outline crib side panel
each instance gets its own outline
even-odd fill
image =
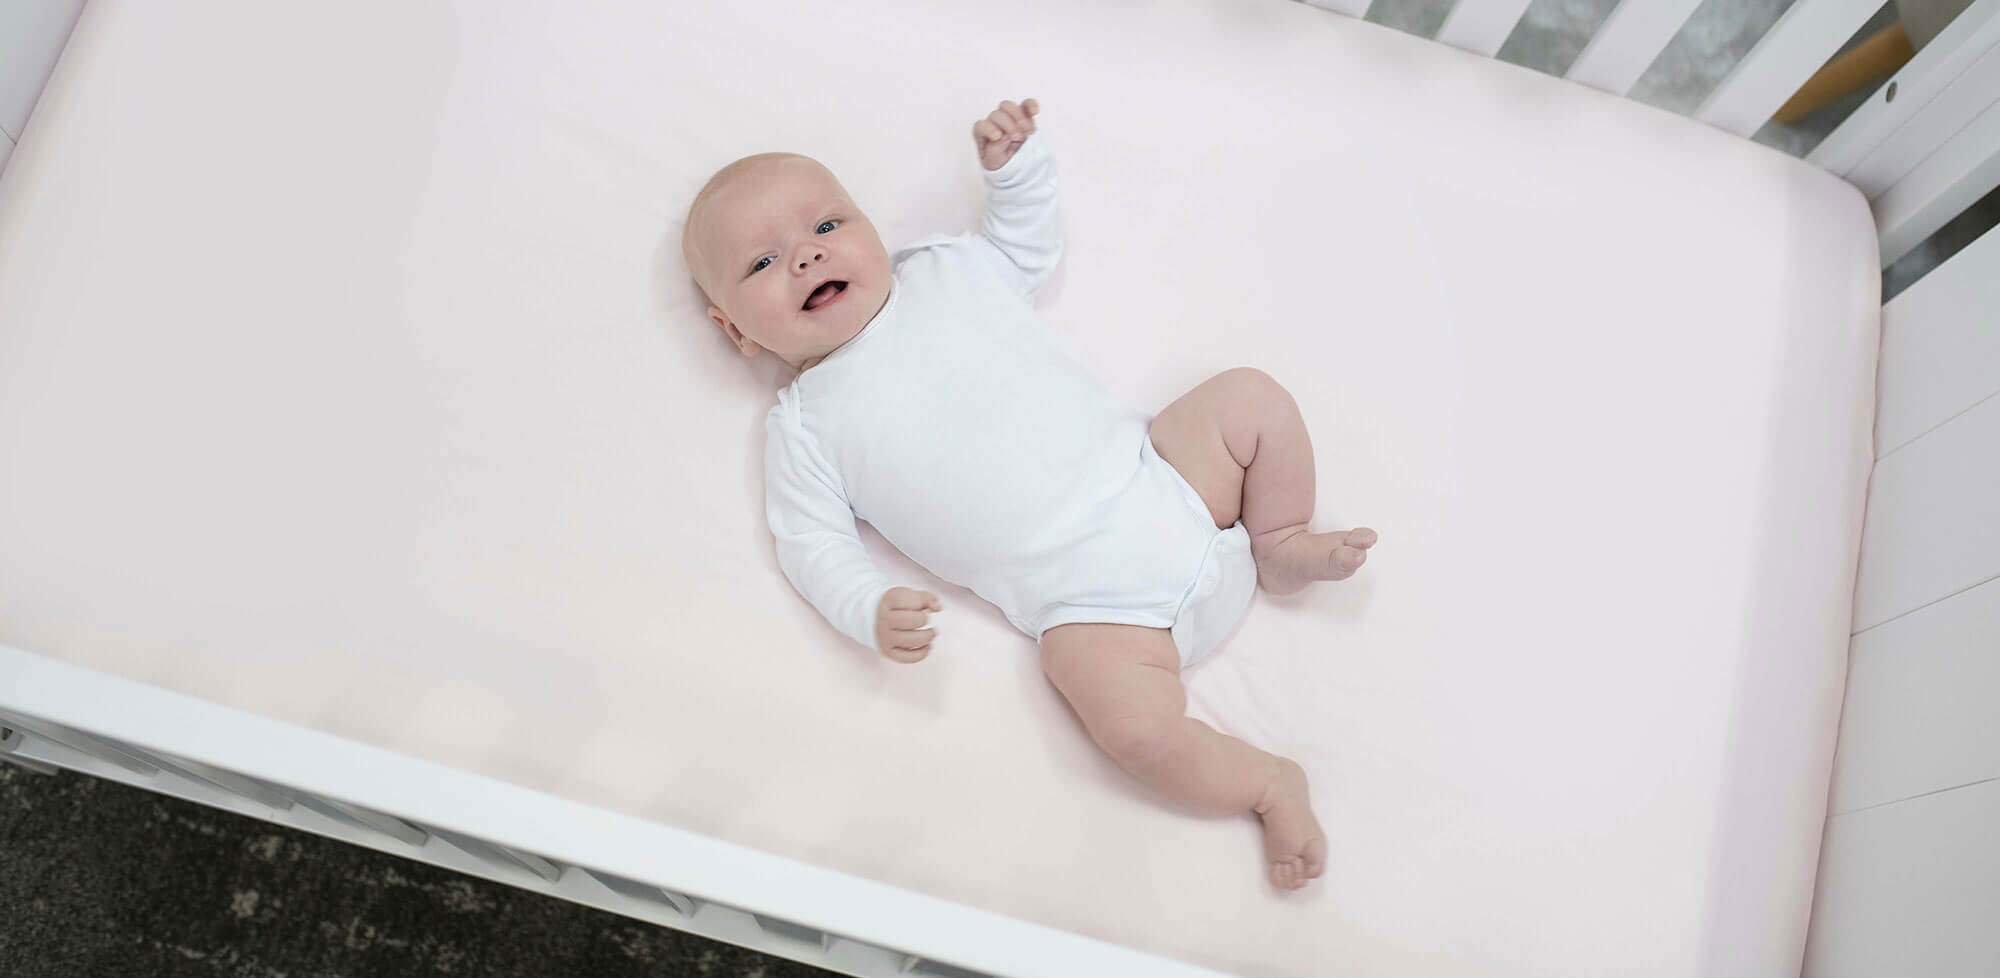
[[[1989,923],[2000,918],[2000,850],[1991,827],[2000,821],[2000,229],[1991,230],[1884,307],[1875,470],[1864,528],[1849,676],[1804,974],[1812,978],[1878,974],[1985,974],[2000,971],[2000,934]]]
[[[7,141],[0,149],[0,166],[14,143],[18,142],[41,90],[54,67],[83,6],[83,0],[31,0],[0,5],[0,137]]]

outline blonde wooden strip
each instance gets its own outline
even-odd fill
[[[1458,0],[1433,39],[1487,57],[1496,53],[1511,33],[1529,4],[1529,0]]]
[[[1809,78],[1794,95],[1774,113],[1774,121],[1791,125],[1811,113],[1846,96],[1879,77],[1892,73],[1911,60],[1915,52],[1902,25],[1898,22],[1879,31],[1845,54],[1839,55]]]
[[[1615,94],[1624,95],[1671,41],[1702,0],[1622,0],[1590,40],[1566,74],[1568,79]]]
[[[1695,118],[1746,138],[1761,128],[1772,115],[1881,5],[1881,0],[1798,0],[1772,27],[1696,111]]]

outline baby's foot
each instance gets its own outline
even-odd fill
[[[1267,592],[1278,595],[1290,594],[1317,580],[1343,580],[1351,576],[1365,563],[1368,549],[1377,542],[1378,536],[1371,528],[1359,527],[1350,530],[1325,533],[1298,532],[1274,547],[1257,561],[1260,582]]]
[[[1323,872],[1327,840],[1311,810],[1305,773],[1296,762],[1279,757],[1279,774],[1268,787],[1254,810],[1263,822],[1265,851],[1270,881],[1279,889],[1298,889]]]

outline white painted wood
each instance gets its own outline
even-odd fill
[[[501,866],[524,870],[551,882],[561,878],[561,869],[548,861],[537,856],[460,832],[433,827],[432,832],[447,842],[473,856]]]
[[[1871,200],[1880,240],[1881,264],[1888,266],[2000,183],[2000,90],[1987,92],[1991,100],[1984,111],[1894,185]]]
[[[1565,76],[1570,80],[1618,95],[1625,95],[1678,32],[1702,0],[1622,0],[1588,42]]]
[[[736,911],[749,933],[709,927],[720,912],[738,906],[917,957],[992,974],[1047,974],[1053,961],[1078,974],[1141,974],[1163,978],[1222,978],[1213,970],[951,902],[574,802],[72,665],[0,643],[0,713],[26,713],[280,785],[296,792],[300,805],[280,813],[164,770],[147,778],[72,751],[56,764],[351,841],[799,960],[819,963],[819,952],[758,932],[748,912]],[[555,882],[474,859],[437,838],[418,848],[320,816],[307,807],[312,797],[336,798],[426,825],[477,834],[496,845],[537,852],[564,865],[600,868],[642,882],[670,887],[699,901],[691,919],[618,896],[586,873],[562,873]]]
[[[220,769],[179,758],[166,757],[153,752],[144,752],[147,758],[189,777],[201,780],[273,809],[282,811],[291,808],[295,803],[292,795],[284,789]]]
[[[1846,177],[1870,197],[1881,195],[1968,126],[2000,96],[2000,46],[1989,46],[1985,53],[1969,65],[1954,81],[1947,85],[1880,146],[1859,161]],[[1996,22],[1995,33],[2000,36],[2000,22]]]
[[[0,723],[17,730],[25,731],[141,776],[151,776],[159,773],[160,768],[144,757],[123,749],[103,738],[25,713],[10,710],[0,714]]]
[[[6,753],[0,753],[0,762],[4,762],[35,774],[48,775],[55,774],[59,770],[56,766],[18,754]]]
[[[838,937],[830,937],[824,950],[826,960],[839,969],[879,973],[892,973],[900,970],[901,961],[905,956],[890,950]]]
[[[1357,18],[1363,18],[1368,10],[1371,0],[1303,0],[1308,5],[1344,14]]]
[[[4,171],[8,158],[10,157],[15,145],[14,140],[0,133],[0,171]]]
[[[1875,444],[1878,459],[1899,449],[1927,431],[2000,392],[2000,229],[1990,230],[1905,290],[1883,308]]]
[[[612,873],[579,869],[588,873],[609,889],[634,900],[666,907],[685,917],[692,917],[695,911],[691,902],[685,897],[667,890],[624,878]]]
[[[1487,57],[1497,52],[1511,33],[1529,4],[1529,0],[1458,0],[1439,29],[1434,40]]]
[[[1993,580],[1864,633],[1854,638],[1828,811],[1839,814],[2000,776],[2000,580]]]
[[[17,141],[45,82],[57,61],[64,44],[82,9],[83,0],[8,0],[0,5],[0,130]]]
[[[1959,85],[1959,79],[2000,41],[2000,0],[1976,0],[1839,125],[1805,158],[1808,162],[1846,178],[1872,196],[1900,178],[1976,114],[1978,95],[1994,91],[1991,83],[1974,78],[1967,84]],[[1958,98],[1974,106],[1970,112],[1936,100],[1948,87],[1964,89]],[[1896,85],[1895,98],[1889,99],[1890,82]]]
[[[1781,17],[1699,107],[1694,118],[1746,138],[1763,126],[1783,103],[1881,6],[1881,0],[1798,0]]]
[[[1855,603],[1854,627],[1858,633],[2000,575],[2000,398],[1992,398],[1936,428],[1880,461],[1874,469],[1864,521]]]
[[[1828,819],[1803,970],[1803,978],[1883,978],[1887,976],[1992,976],[2000,969],[2000,841],[2000,781],[1990,781]]]
[[[376,833],[411,846],[422,846],[428,843],[431,835],[423,829],[385,814],[310,793],[304,792],[295,796],[299,803],[333,820],[346,823],[360,830]]]
[[[18,753],[17,749],[25,745],[26,736],[22,731],[10,728],[0,727],[0,760],[34,773],[46,775],[55,773],[57,769],[53,766]]]

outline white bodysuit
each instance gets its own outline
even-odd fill
[[[1062,254],[1055,163],[1040,135],[1033,134],[1004,167],[985,173],[989,201],[979,232],[926,238],[892,255],[893,279],[886,303],[866,327],[783,389],[767,418],[766,511],[782,569],[798,591],[844,634],[873,649],[876,606],[891,584],[868,557],[855,531],[857,515],[918,564],[997,605],[1015,627],[1039,641],[1043,630],[1069,622],[1110,622],[1171,629],[1184,666],[1206,655],[1247,611],[1257,576],[1242,523],[1220,531],[1195,489],[1153,449],[1148,432],[1151,416],[1116,400],[1030,305]]]

